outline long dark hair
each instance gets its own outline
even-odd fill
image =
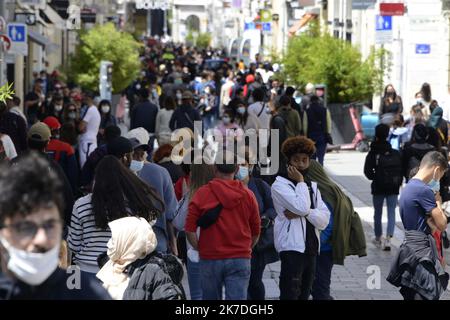
[[[397,94],[395,89],[393,85],[392,84],[388,84],[388,86],[387,84],[384,90],[384,94],[383,98],[386,99],[387,97],[387,91],[389,87],[393,87],[392,88],[394,91],[393,100],[395,101],[397,97]]]
[[[424,83],[421,88],[420,92],[422,93],[423,99],[427,102],[431,102],[431,88],[429,84],[428,83]]]
[[[107,223],[123,217],[132,216],[142,217],[149,221],[157,218],[165,209],[164,203],[155,190],[139,178],[121,163],[118,159],[113,156],[105,156],[97,166],[95,176],[92,196],[93,214],[94,212],[96,226],[101,229],[107,229]]]

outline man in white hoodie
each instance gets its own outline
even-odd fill
[[[272,186],[272,196],[277,216],[275,220],[274,231],[275,248],[279,253],[281,262],[280,283],[280,300],[307,300],[311,292],[316,266],[316,258],[320,251],[320,238],[319,231],[325,229],[329,223],[330,213],[322,199],[316,183],[307,184],[303,178],[309,166],[311,157],[315,152],[314,141],[302,136],[288,138],[282,145],[282,152],[288,161],[288,165],[284,173],[280,173]]]

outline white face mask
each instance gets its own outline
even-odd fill
[[[60,245],[59,243],[52,249],[44,253],[32,253],[15,248],[7,242],[4,238],[0,238],[0,242],[7,251],[9,256],[7,267],[17,278],[30,285],[36,286],[41,284],[58,268]]]
[[[238,113],[242,115],[245,114],[246,110],[246,108],[244,107],[239,107],[237,110]]]
[[[55,105],[55,111],[60,112],[63,108],[63,106],[61,105]]]
[[[182,94],[181,93],[177,93],[176,96],[177,100],[181,100],[182,98]]]
[[[144,161],[140,161],[132,160],[130,166],[130,170],[136,173],[142,170],[142,169],[144,165]]]
[[[110,107],[106,105],[107,106],[103,106],[101,107],[102,113],[106,113],[105,114],[109,112],[110,111]]]

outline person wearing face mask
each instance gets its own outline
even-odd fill
[[[226,109],[223,114],[221,122],[216,126],[215,131],[217,135],[221,135],[223,139],[223,142],[225,146],[231,145],[234,143],[237,132],[240,128],[234,121],[234,114],[232,110],[230,109]]]
[[[78,133],[77,128],[79,121],[79,114],[77,110],[76,105],[72,103],[64,106],[63,112],[63,116],[62,125],[60,132],[60,140],[69,144],[76,149],[78,142]]]
[[[270,186],[266,182],[261,179],[253,177],[251,174],[253,166],[249,164],[250,160],[250,156],[249,152],[245,152],[245,164],[240,165],[238,173],[236,175],[236,179],[239,180],[252,191],[258,204],[259,212],[261,219],[261,234],[258,242],[252,251],[251,266],[251,272],[248,290],[248,300],[265,300],[265,288],[262,279],[264,271],[266,265],[278,261],[279,257],[274,247],[273,228],[274,221],[277,215],[273,203]]]
[[[58,267],[60,247],[62,240],[64,201],[60,192],[61,182],[58,176],[52,171],[48,170],[49,163],[43,157],[33,153],[24,157],[15,165],[10,168],[0,170],[0,187],[2,194],[0,201],[0,300],[29,300],[33,299],[48,300],[79,300],[84,299],[107,300],[112,299],[96,278],[83,272],[79,273],[81,276],[78,288],[72,288],[66,284],[70,282],[71,274]]]
[[[94,101],[95,95],[93,92],[87,92],[85,95],[85,103],[87,107],[86,111],[83,115],[78,125],[78,129],[80,133],[79,145],[78,147],[80,167],[82,167],[86,161],[87,157],[97,148],[97,136],[99,131],[101,120],[101,116],[99,110],[98,110]]]
[[[244,101],[241,100],[236,103],[236,109],[235,120],[241,129],[245,131],[250,129],[259,130],[261,127],[260,121],[258,119],[254,114],[248,112],[248,109]]]
[[[378,247],[383,247],[383,250],[388,251],[391,249],[390,241],[394,234],[395,224],[395,212],[398,200],[399,189],[403,181],[403,172],[401,155],[398,151],[393,149],[391,145],[387,140],[389,133],[389,127],[384,124],[378,124],[375,129],[375,141],[371,144],[371,148],[366,158],[364,168],[364,173],[367,178],[372,181],[371,187],[375,212],[374,217],[375,235],[374,244]],[[388,224],[386,234],[386,238],[382,240],[382,220],[383,204],[386,198],[387,203],[388,217]]]
[[[155,163],[147,162],[147,154],[148,136],[138,135],[129,139],[131,140],[134,147],[134,151],[132,161],[130,165],[130,169],[149,185],[154,188],[156,192],[164,202],[165,208],[153,227],[158,240],[158,245],[156,250],[164,253],[171,252],[178,256],[176,237],[173,227],[171,223],[176,209],[177,203],[175,192],[171,177],[167,169]]]
[[[308,300],[313,286],[316,267],[316,262],[320,249],[320,230],[324,230],[328,226],[331,213],[322,199],[317,182],[305,180],[311,157],[316,151],[313,141],[303,136],[288,138],[282,145],[281,151],[287,160],[288,165],[285,171],[279,174],[272,186],[272,198],[277,215],[274,226],[275,247],[280,256],[281,263],[280,280],[280,300]]]
[[[71,185],[73,191],[78,190],[78,181],[79,171],[74,149],[72,146],[67,143],[60,140],[60,133],[61,125],[57,118],[49,116],[51,117],[47,117],[42,121],[51,129],[51,137],[50,141],[47,146],[46,151],[47,155],[57,162],[61,167],[66,175]]]
[[[114,154],[104,157],[97,166],[92,193],[78,199],[74,204],[68,236],[68,245],[73,255],[73,262],[80,267],[82,271],[97,273],[99,269],[96,257],[107,250],[107,244],[111,237],[111,232],[108,223],[124,217],[131,216],[141,217],[150,222],[156,219],[164,210],[164,204],[154,189],[136,176],[125,164],[131,162],[132,152],[126,153],[120,158],[124,151],[132,151],[131,143],[128,139],[120,137],[122,141],[118,141],[108,150]]]
[[[443,270],[445,263],[442,254],[440,233],[446,230],[448,219],[442,208],[442,199],[439,192],[440,186],[439,182],[448,167],[447,159],[439,152],[434,151],[426,154],[420,164],[418,172],[403,189],[399,200],[400,214],[405,231],[405,240],[393,264],[387,280],[396,286],[401,288],[400,292],[405,300],[437,300],[446,288],[448,281],[448,274]],[[416,285],[418,279],[428,279],[429,286],[425,288]],[[429,268],[425,268],[421,261],[427,260]]]
[[[109,100],[103,100],[99,103],[98,108],[101,115],[101,119],[98,138],[99,142],[99,144],[103,144],[104,142],[104,131],[106,127],[111,126],[115,126],[117,125],[117,121],[115,117],[112,113],[111,106],[111,104]]]
[[[385,87],[384,94],[381,100],[380,111],[379,111],[382,122],[389,125],[392,124],[395,115],[402,114],[403,110],[403,105],[401,97],[397,95],[396,91],[393,86],[390,84]]]

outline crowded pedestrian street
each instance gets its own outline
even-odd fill
[[[0,300],[73,300],[178,301],[174,304],[158,304],[158,311],[168,318],[223,315],[271,316],[278,319],[291,313],[292,301],[384,301],[449,300],[450,242],[448,226],[450,219],[450,119],[449,2],[438,0],[327,0],[198,0],[198,4],[182,0],[25,1],[7,0],[0,2]]]

